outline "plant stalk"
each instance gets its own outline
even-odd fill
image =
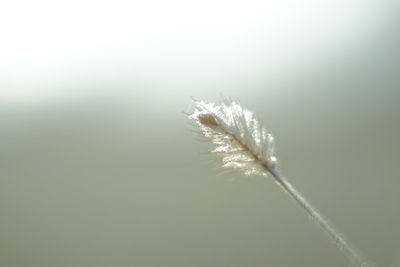
[[[271,173],[277,183],[299,204],[303,210],[305,210],[328,235],[332,239],[334,243],[338,248],[341,251],[350,259],[353,264],[357,266],[364,267],[369,266],[365,260],[359,255],[353,247],[349,245],[346,241],[322,216],[303,196],[299,193],[285,177],[274,168],[269,168],[266,166],[264,166],[270,174]]]

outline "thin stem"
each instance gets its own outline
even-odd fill
[[[364,267],[368,266],[367,262],[358,254],[332,226],[328,223],[316,209],[312,207],[310,203],[287,181],[285,177],[278,172],[275,168],[269,168],[266,166],[264,166],[272,175],[277,183],[307,212],[328,235],[332,239],[334,243],[343,253],[349,257],[353,264],[357,266]]]

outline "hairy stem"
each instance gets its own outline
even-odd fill
[[[275,180],[295,201],[307,212],[328,235],[332,239],[334,243],[356,266],[365,267],[367,266],[367,263],[346,241],[322,216],[316,209],[312,207],[310,203],[287,181],[283,175],[278,172],[275,168],[269,168],[266,166],[264,166],[269,173],[271,173]]]

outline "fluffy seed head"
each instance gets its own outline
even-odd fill
[[[257,174],[266,175],[268,170],[272,170],[276,166],[277,160],[274,154],[274,139],[260,123],[251,111],[243,108],[238,102],[226,100],[218,104],[212,103],[206,103],[203,101],[195,101],[195,105],[194,112],[189,116],[197,125],[202,135],[217,146],[211,151],[222,156],[222,166],[226,168],[230,168],[242,170],[247,175]]]

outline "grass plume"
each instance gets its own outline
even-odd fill
[[[354,265],[363,267],[372,266],[363,258],[356,251],[322,216],[292,185],[277,169],[277,160],[274,149],[274,138],[262,125],[253,112],[243,108],[239,102],[227,100],[223,100],[221,103],[217,104],[194,100],[195,107],[193,113],[188,116],[197,124],[201,136],[217,146],[211,151],[222,157],[222,167],[240,170],[246,175],[253,175],[272,176],[276,183],[299,204],[302,209],[323,229],[333,241],[336,246],[349,258]]]

